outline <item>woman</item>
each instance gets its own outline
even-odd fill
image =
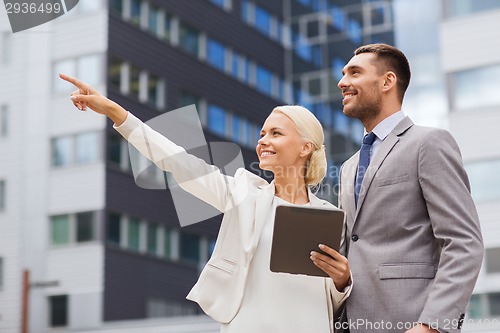
[[[319,245],[331,258],[315,251],[311,252],[311,261],[327,273],[329,278],[298,276],[272,273],[269,269],[271,242],[275,209],[277,205],[292,205],[334,208],[334,206],[312,194],[309,188],[319,184],[325,176],[326,160],[323,143],[324,138],[321,125],[311,112],[301,106],[282,106],[274,109],[264,123],[256,149],[260,168],[273,172],[274,180],[271,184],[246,170],[239,168],[234,177],[223,176],[217,168],[189,154],[183,149],[150,128],[120,106],[77,79],[60,74],[61,78],[75,85],[79,89],[70,96],[76,107],[81,110],[91,109],[110,118],[114,123],[114,128],[143,154],[164,170],[171,172],[182,188],[213,206],[225,214],[223,219],[213,254],[187,298],[198,303],[206,313],[222,324],[221,332],[228,333],[262,332],[285,333],[331,332],[334,312],[350,294],[350,271],[346,258],[330,248]]]

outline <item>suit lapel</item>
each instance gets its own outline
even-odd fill
[[[253,230],[252,247],[254,249],[256,248],[266,220],[266,216],[269,212],[270,208],[272,204],[272,200],[275,193],[274,181],[267,185],[259,187],[262,190],[258,194],[256,199],[255,216],[255,222],[254,220],[255,229]]]
[[[397,143],[399,141],[400,137],[406,130],[410,128],[413,124],[409,117],[405,117],[385,139],[380,146],[378,151],[374,159],[370,163],[365,175],[363,181],[359,195],[354,221],[356,221],[357,217],[362,206],[364,202],[365,197],[371,186],[374,177],[384,161],[393,148]]]
[[[342,209],[346,211],[347,216],[355,217],[356,209],[354,193],[355,189],[354,187],[357,167],[359,160],[359,151],[345,163],[342,168],[342,178],[343,182],[341,190],[342,190]],[[347,219],[349,225],[350,219]],[[351,220],[354,221],[354,218]]]

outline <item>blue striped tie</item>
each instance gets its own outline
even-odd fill
[[[355,189],[355,202],[357,207],[359,193],[361,188],[361,185],[363,181],[364,175],[369,165],[370,161],[371,147],[376,138],[375,133],[371,132],[365,135],[363,139],[363,143],[360,150],[360,156],[359,161],[356,178]]]

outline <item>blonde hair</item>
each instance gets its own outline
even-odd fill
[[[289,117],[295,124],[298,132],[304,141],[312,143],[314,148],[306,164],[305,184],[309,186],[316,186],[321,183],[326,174],[327,167],[327,163],[324,144],[324,134],[322,125],[315,116],[315,115],[306,108],[298,105],[285,105],[281,106],[275,107],[271,113],[280,112]]]

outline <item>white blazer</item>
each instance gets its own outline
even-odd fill
[[[201,159],[187,153],[182,147],[178,146],[151,128],[129,113],[125,122],[119,126],[113,127],[146,157],[162,169],[172,173],[180,187],[224,213],[222,222],[212,256],[201,273],[198,281],[188,295],[187,299],[197,302],[207,315],[222,323],[228,323],[235,317],[241,304],[250,263],[256,250],[266,217],[265,213],[269,211],[275,191],[274,183],[270,184],[265,180],[242,168],[238,169],[234,177],[223,175],[217,167],[207,164]],[[325,292],[329,309],[330,323],[333,323],[333,314],[347,298],[351,290],[350,286],[343,292],[338,292],[330,278],[325,278]],[[334,205],[318,198],[309,191],[310,206],[337,209]]]

